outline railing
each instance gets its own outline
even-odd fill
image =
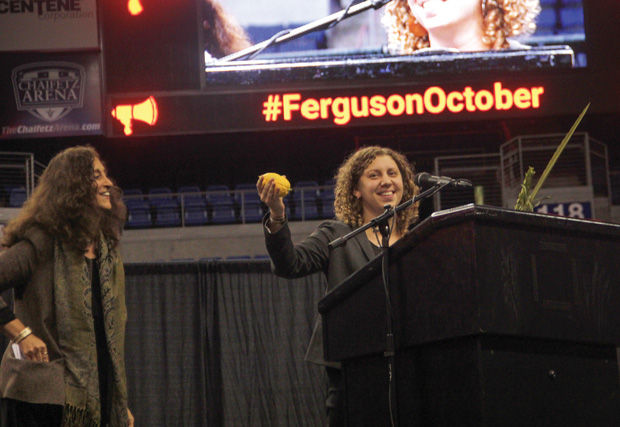
[[[33,153],[13,152],[0,152],[0,183],[1,205],[7,207],[21,207],[22,203],[30,196],[42,172],[46,166],[35,160]]]

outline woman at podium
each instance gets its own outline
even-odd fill
[[[289,278],[299,277],[322,271],[327,279],[327,292],[381,253],[382,236],[377,229],[370,228],[351,239],[345,245],[334,248],[329,247],[330,242],[369,222],[374,218],[384,213],[386,205],[397,206],[401,201],[411,199],[419,190],[413,182],[414,172],[405,156],[389,148],[370,146],[356,151],[343,162],[336,175],[334,208],[336,219],[322,222],[314,232],[296,245],[292,242],[287,220],[285,205],[274,180],[258,179],[257,188],[260,198],[269,208],[269,212],[263,220],[266,246],[272,262],[272,269],[276,275]],[[322,329],[320,319],[316,323],[305,358],[310,362],[326,366],[329,385],[326,407],[329,426],[343,425],[341,388],[342,380],[339,363],[324,360],[323,354]],[[415,203],[408,209],[404,209],[389,219],[389,246],[401,239],[418,215],[418,207]]]

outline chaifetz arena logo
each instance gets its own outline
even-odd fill
[[[74,109],[83,107],[83,101],[85,81],[85,70],[81,65],[67,62],[41,62],[21,65],[12,71],[12,81],[17,109],[21,111],[27,111],[34,116],[46,122],[54,122],[67,115]]]

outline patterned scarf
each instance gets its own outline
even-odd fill
[[[54,277],[54,296],[60,348],[65,360],[65,406],[63,412],[63,426],[99,426],[101,418],[97,362],[97,354],[92,307],[92,278],[84,255],[73,250],[63,243],[56,241],[54,251],[55,262]],[[112,364],[113,372],[109,372],[112,384],[110,394],[111,403],[110,426],[126,427],[128,423],[127,414],[127,391],[124,364],[124,346],[126,317],[124,273],[122,262],[116,250],[111,250],[102,235],[98,243],[98,262],[106,340]]]

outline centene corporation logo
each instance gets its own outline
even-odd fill
[[[47,122],[54,122],[65,116],[74,109],[83,107],[83,101],[85,81],[85,70],[81,65],[67,62],[41,62],[21,65],[12,71],[12,81],[17,109],[21,111],[27,111],[34,116]]]

